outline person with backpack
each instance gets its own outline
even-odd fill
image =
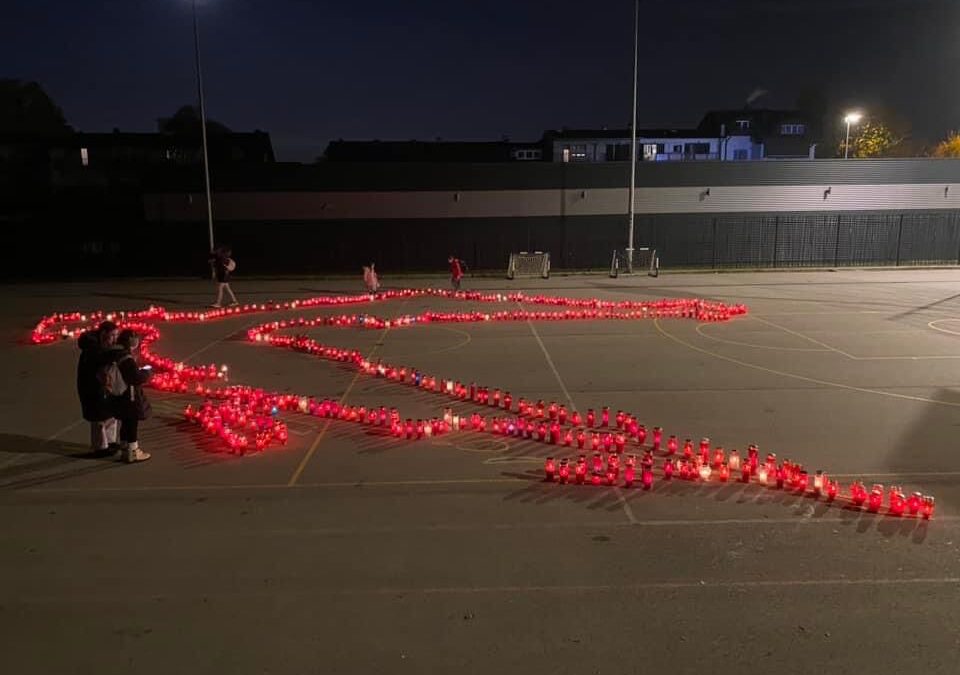
[[[96,329],[85,332],[79,336],[77,342],[80,352],[77,368],[77,389],[83,418],[90,423],[90,436],[91,450],[97,454],[107,454],[118,449],[118,420],[114,418],[110,409],[108,393],[101,378],[101,372],[110,352],[118,339],[118,326],[111,321],[103,321]]]
[[[456,291],[460,290],[461,281],[464,274],[465,265],[463,261],[452,255],[449,255],[448,260],[451,277],[451,283],[454,290]]]
[[[140,339],[137,333],[127,328],[119,333],[117,340],[117,349],[113,350],[108,368],[110,375],[105,378],[110,384],[110,407],[114,415],[120,422],[119,434],[122,460],[127,463],[135,463],[150,459],[151,455],[140,448],[138,437],[139,423],[149,418],[152,410],[142,386],[150,380],[151,370],[150,365],[140,368],[136,355],[140,345]]]
[[[231,299],[231,306],[235,306],[239,304],[235,295],[230,286],[230,278],[233,272],[236,268],[236,263],[232,257],[232,250],[228,247],[221,246],[216,249],[210,254],[209,261],[213,268],[213,274],[218,286],[218,293],[217,300],[212,306],[216,308],[222,307],[224,291],[228,293]]]

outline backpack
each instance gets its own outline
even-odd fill
[[[128,387],[119,368],[119,362],[126,359],[121,359],[117,361],[112,361],[102,366],[97,373],[97,377],[102,387],[105,394],[109,396],[120,396],[125,393]]]

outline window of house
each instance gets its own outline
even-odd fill
[[[685,145],[684,153],[688,155],[702,155],[709,154],[710,150],[710,146],[709,143],[689,143]]]
[[[674,146],[673,144],[673,152],[676,153],[682,153],[683,149],[683,146],[679,144],[675,144]]]
[[[83,166],[89,166],[88,148],[80,148],[80,152],[81,162]]]
[[[733,154],[733,160],[748,160],[748,149],[734,149]]]
[[[789,124],[782,124],[780,127],[780,131],[781,135],[803,135],[805,132],[805,124],[791,123]]]
[[[569,147],[565,147],[562,151],[562,161],[565,162],[569,162],[570,160],[570,149]]]
[[[739,130],[749,130],[751,127],[751,120],[747,119],[736,119],[736,125]]]
[[[643,145],[643,161],[655,161],[658,153],[658,144],[647,143]]]
[[[587,158],[587,146],[584,144],[579,144],[570,146],[570,161],[585,161]]]

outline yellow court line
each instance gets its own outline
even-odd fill
[[[732,363],[771,374],[817,384],[848,390],[906,400],[942,405],[951,407],[960,408],[960,402],[941,401],[924,397],[901,394],[829,381],[774,369],[747,362],[736,358],[716,353],[693,344],[664,330],[659,319],[654,319],[654,326],[665,337],[692,350]]]
[[[700,335],[708,339],[727,344],[780,351],[802,352],[813,353],[829,351],[829,349],[819,348],[810,348],[784,347],[758,344],[732,340],[717,337],[706,333],[703,329],[707,326],[716,325],[715,322],[705,322],[697,325],[695,330]],[[763,320],[755,316],[747,316],[746,319]]]
[[[287,484],[287,487],[294,487],[314,454],[331,426],[332,420],[327,419],[311,445],[292,475]],[[343,404],[362,374],[359,369],[339,400],[339,406]],[[377,342],[381,343],[391,328],[387,327],[382,332]],[[367,357],[368,361],[374,355],[379,348],[380,344],[376,344]]]
[[[878,356],[860,356],[854,355],[803,334],[762,318],[754,317],[762,322],[796,336],[822,346],[826,349],[842,355],[852,360],[859,361],[904,360],[941,360],[960,359],[960,355],[900,355]],[[960,333],[934,328],[931,324],[954,319],[941,319],[928,323],[928,326],[938,330],[959,335]],[[913,331],[896,331],[900,332],[915,332]],[[706,337],[710,336],[700,333]]]
[[[937,324],[947,321],[960,321],[960,318],[941,318],[943,319],[938,319],[928,322],[927,327],[937,331],[956,336],[960,336],[960,332],[954,331],[947,329],[938,327]]]
[[[807,336],[797,331],[790,329],[768,320],[756,317],[757,320],[768,325],[817,345],[828,350],[842,355],[848,358],[855,359],[855,357],[850,354],[825,343]]]

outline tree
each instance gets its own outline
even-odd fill
[[[0,132],[20,134],[27,133],[45,134],[68,133],[73,131],[67,124],[62,111],[37,82],[26,82],[15,79],[0,79]]]
[[[172,117],[158,118],[158,131],[162,133],[180,136],[199,136],[201,132],[201,123],[199,111],[195,106],[186,105],[178,109]],[[206,124],[208,135],[219,135],[231,133],[230,129],[221,123],[207,117]]]
[[[960,158],[960,134],[956,131],[951,131],[944,140],[937,144],[931,154],[933,157],[944,158]]]
[[[868,120],[855,129],[851,131],[849,156],[859,158],[872,158],[896,156],[904,138],[895,134],[892,130],[882,123],[875,120]],[[839,156],[843,156],[843,141],[841,141]]]

